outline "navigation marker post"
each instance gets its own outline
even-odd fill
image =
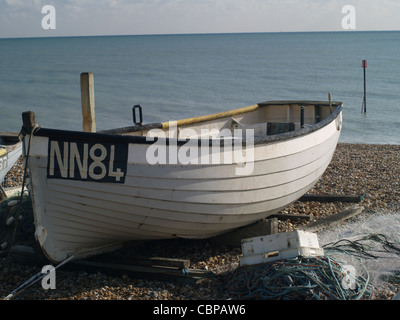
[[[367,64],[367,60],[362,60],[362,64],[364,76],[364,95],[363,100],[361,113],[362,112],[366,113],[366,72]]]

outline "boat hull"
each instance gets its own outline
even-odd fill
[[[211,164],[198,163],[176,164],[150,164],[146,156],[153,145],[148,143],[136,143],[130,138],[119,136],[99,143],[97,134],[72,135],[68,137],[67,132],[51,135],[51,130],[33,136],[28,162],[36,230],[35,235],[43,250],[50,260],[58,263],[72,255],[82,257],[108,251],[132,240],[168,239],[177,237],[198,239],[211,237],[255,222],[279,211],[301,197],[320,179],[330,162],[340,135],[342,114],[340,110],[333,120],[317,129],[301,135],[254,144],[251,173],[238,175],[237,170],[243,168],[244,163]],[[89,157],[106,160],[102,162],[84,162],[83,158],[72,162],[71,154],[78,155],[84,153]],[[93,148],[101,149],[100,145],[106,150],[113,151],[112,157],[96,153]],[[219,156],[223,157],[225,150],[221,147]],[[118,170],[127,173],[118,175]]]

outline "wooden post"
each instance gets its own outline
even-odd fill
[[[80,75],[81,95],[82,110],[83,122],[83,131],[88,132],[96,132],[95,113],[94,87],[94,78],[93,73],[89,72],[87,73],[83,73]]]
[[[35,129],[36,125],[36,120],[35,113],[32,111],[27,111],[22,113],[23,125],[23,130],[24,130],[26,134],[30,134],[34,127]]]
[[[301,106],[300,109],[300,124],[301,128],[304,128],[304,106]]]

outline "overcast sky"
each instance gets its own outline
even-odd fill
[[[347,15],[342,13],[342,8],[346,5],[352,5],[356,11],[356,30],[400,30],[400,0],[238,0],[79,0],[0,0],[0,38],[19,37],[110,35],[158,34],[179,33],[226,33],[249,32],[322,31],[342,31],[342,19]],[[44,5],[52,5],[55,10],[56,29],[42,29],[42,19],[47,16],[41,12]]]

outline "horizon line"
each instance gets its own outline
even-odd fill
[[[400,30],[333,30],[329,31],[270,31],[248,32],[219,32],[179,33],[165,33],[143,34],[114,34],[92,35],[70,35],[48,36],[31,36],[9,37],[0,37],[0,40],[5,39],[33,39],[56,38],[68,38],[101,37],[113,37],[148,36],[177,36],[200,35],[228,35],[251,34],[282,34],[305,33],[352,33],[375,32],[399,32]]]

